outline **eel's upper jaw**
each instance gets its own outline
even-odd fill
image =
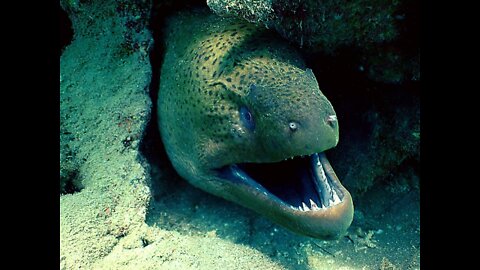
[[[298,233],[319,238],[335,238],[344,233],[351,223],[353,218],[353,204],[349,192],[343,187],[323,152],[303,157],[294,157],[275,164],[233,164],[219,170],[222,177],[234,182],[242,191],[250,194],[244,197],[253,202],[238,202],[277,221],[282,225]]]

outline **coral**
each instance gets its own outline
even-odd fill
[[[358,227],[357,228],[354,233],[349,233],[347,236],[348,239],[353,242],[355,252],[369,248],[377,248],[376,240],[373,237],[375,233],[373,230],[368,230],[366,233],[362,228]]]

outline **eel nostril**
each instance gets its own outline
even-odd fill
[[[290,122],[289,125],[290,130],[293,132],[297,130],[298,128],[298,124],[295,122]]]
[[[337,127],[336,126],[337,120],[337,116],[335,115],[330,115],[326,117],[326,122],[333,128]]]

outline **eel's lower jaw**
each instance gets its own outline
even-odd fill
[[[264,180],[265,176],[254,172],[245,164],[234,164],[223,168],[219,171],[223,178],[227,178],[241,190],[236,191],[236,202],[241,204],[269,217],[286,227],[301,234],[324,239],[337,238],[350,226],[353,218],[353,204],[350,194],[341,184],[324,153],[315,153],[306,157],[295,157],[281,162],[275,170],[288,170],[288,162],[296,163],[294,170],[298,170],[299,178],[292,181],[276,179],[280,188],[274,180]],[[277,178],[287,178],[293,174],[279,172]],[[250,201],[237,201],[241,197],[241,192],[245,192],[245,199]],[[268,164],[255,164],[256,169],[262,166],[276,166]]]

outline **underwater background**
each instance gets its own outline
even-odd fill
[[[60,269],[362,269],[420,269],[420,25],[419,2],[404,0],[303,1],[283,0],[191,1],[61,0],[59,6],[61,39],[60,45]],[[338,145],[326,153],[338,177],[352,195],[355,208],[354,221],[345,235],[337,240],[326,241],[298,235],[247,209],[194,188],[176,174],[167,158],[159,136],[156,115],[156,101],[163,53],[162,32],[166,17],[178,11],[199,8],[209,9],[220,16],[232,16],[265,26],[298,47],[317,78],[320,88],[334,106],[340,124],[340,139]]]

